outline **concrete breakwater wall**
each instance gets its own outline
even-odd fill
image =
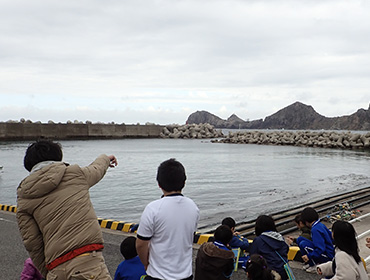
[[[342,133],[333,131],[273,131],[269,132],[261,131],[242,131],[238,132],[230,132],[225,138],[211,141],[217,143],[251,144],[276,145],[288,145],[314,147],[350,149],[363,149],[370,150],[370,132],[363,134],[347,132]]]
[[[165,138],[174,138],[193,139],[197,139],[216,138],[225,137],[221,130],[216,130],[213,125],[206,123],[204,124],[197,124],[175,125],[169,125],[164,127],[162,132],[160,133],[160,137]]]
[[[0,141],[11,141],[34,140],[42,137],[52,139],[68,140],[77,139],[108,139],[131,138],[158,138],[163,129],[163,126],[150,124],[146,125],[105,124],[81,123],[55,123],[7,122],[5,123],[0,123]]]

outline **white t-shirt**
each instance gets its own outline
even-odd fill
[[[196,231],[199,218],[199,209],[191,199],[178,194],[163,197],[148,204],[144,210],[139,223],[139,227],[137,233],[139,239],[150,240],[149,249],[149,264],[147,270],[147,274],[155,278],[172,280],[183,279],[192,275],[192,248],[194,233]]]

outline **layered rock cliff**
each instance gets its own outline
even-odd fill
[[[300,102],[296,102],[263,119],[249,121],[245,121],[234,114],[230,116],[226,121],[206,111],[198,111],[192,114],[188,117],[187,124],[193,124],[208,123],[217,128],[252,129],[290,129],[295,130],[306,129],[319,130],[317,129],[334,130],[370,130],[370,104],[368,110],[360,109],[351,115],[331,118],[323,116],[317,113],[312,106],[306,105]]]

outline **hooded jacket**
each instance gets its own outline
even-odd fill
[[[272,231],[267,232],[263,232],[260,236],[258,236],[254,239],[250,249],[250,255],[254,254],[258,254],[262,255],[265,259],[269,268],[276,271],[281,275],[282,279],[288,279],[284,267],[284,261],[279,257],[281,256],[287,262],[287,255],[289,248],[285,241],[283,237],[280,233]],[[277,254],[279,252],[280,256]]]
[[[219,248],[212,242],[208,242],[202,244],[198,251],[196,259],[195,280],[218,280],[229,279],[233,271],[234,267],[234,254],[231,250],[227,250]]]
[[[25,247],[38,270],[45,276],[47,272],[46,265],[50,263],[57,258],[71,251],[90,244],[103,244],[101,229],[91,202],[89,194],[89,188],[101,180],[105,174],[110,162],[108,156],[102,155],[87,167],[81,167],[77,165],[69,165],[62,162],[42,162],[34,166],[29,176],[21,182],[17,190],[17,221]]]

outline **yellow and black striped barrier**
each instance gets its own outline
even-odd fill
[[[126,232],[130,232],[130,229],[137,224],[133,223],[129,223],[121,221],[117,221],[109,219],[104,219],[98,218],[98,221],[101,227],[104,228],[121,231]]]
[[[17,208],[16,206],[12,206],[8,205],[0,204],[0,210],[5,211],[16,213]]]
[[[288,256],[288,260],[292,260],[300,262],[303,262],[302,257],[300,250],[298,246],[291,246],[289,247]],[[213,234],[207,234],[195,233],[193,242],[199,245],[200,245],[206,242],[211,242],[215,239],[214,238]],[[249,243],[252,243],[253,241],[248,239]]]
[[[129,233],[131,228],[138,224],[120,221],[116,221],[111,219],[106,219],[98,218],[98,221],[102,229],[103,228],[120,231],[124,232]],[[193,243],[200,245],[206,242],[210,242],[214,240],[213,234],[202,234],[198,232],[194,234]],[[301,254],[298,246],[290,246],[288,254],[288,260],[293,260],[302,262]],[[18,207],[8,205],[0,204],[0,210],[5,211],[16,213]],[[249,240],[250,244],[253,241]]]

